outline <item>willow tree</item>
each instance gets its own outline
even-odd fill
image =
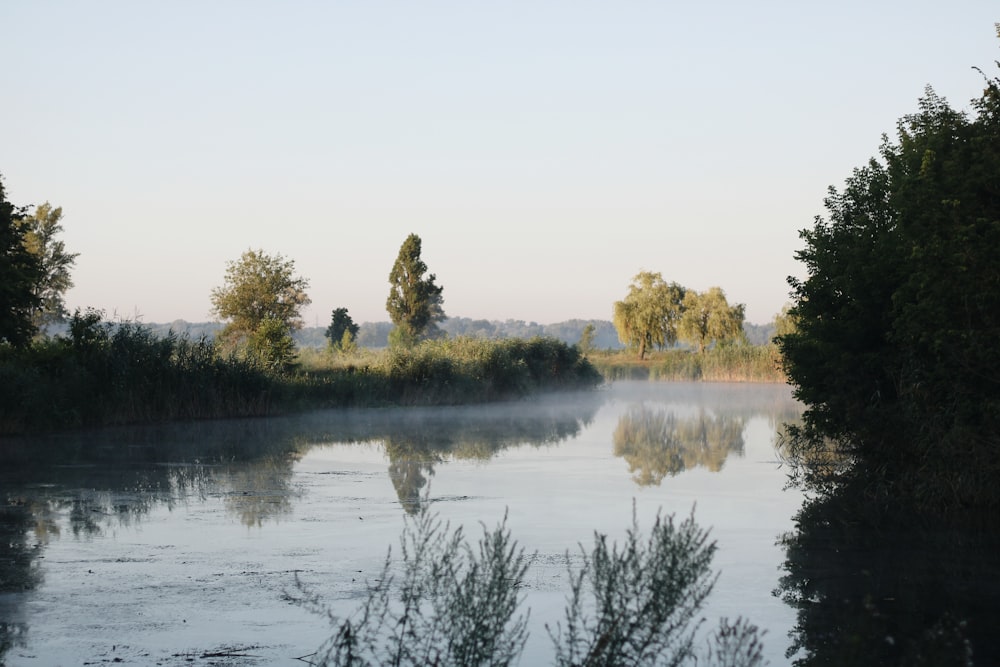
[[[613,322],[621,342],[638,351],[639,359],[643,359],[648,349],[654,345],[661,348],[673,345],[677,339],[677,328],[682,311],[686,289],[675,282],[666,283],[660,273],[642,271],[634,277],[629,287],[629,292],[625,299],[614,303]]]
[[[743,325],[745,308],[743,304],[729,305],[722,288],[713,287],[703,293],[688,291],[684,298],[683,311],[679,327],[680,338],[696,346],[701,354],[711,343],[721,343],[739,339],[743,334]]]
[[[435,284],[435,274],[424,277],[428,267],[421,259],[421,238],[415,234],[410,234],[401,246],[396,260],[389,275],[390,292],[386,302],[386,309],[395,327],[390,334],[390,343],[410,345],[424,338],[433,337],[437,330],[437,322],[444,320],[442,287]]]

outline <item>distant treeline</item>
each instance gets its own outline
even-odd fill
[[[568,344],[575,344],[580,341],[584,329],[588,324],[593,326],[593,348],[600,350],[620,350],[624,348],[611,321],[574,319],[552,324],[542,324],[509,319],[504,321],[451,317],[442,322],[439,326],[450,337],[462,336],[487,339],[494,339],[547,337],[556,339]],[[169,323],[153,323],[145,325],[155,334],[162,337],[172,330],[175,334],[184,334],[195,340],[203,336],[213,338],[224,325],[214,322],[188,322],[184,320],[176,320]],[[356,341],[359,346],[370,348],[388,347],[388,336],[393,327],[392,322],[364,322],[360,326]],[[306,327],[292,334],[298,346],[305,348],[324,348],[328,342],[325,336],[326,327]],[[748,344],[761,345],[769,342],[774,333],[774,323],[763,325],[744,323],[744,331]],[[52,334],[60,332],[49,330]]]

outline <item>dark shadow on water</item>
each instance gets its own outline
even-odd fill
[[[808,501],[796,517],[797,530],[782,538],[786,559],[779,588],[775,592],[798,612],[789,655],[801,667],[853,665],[998,665],[1000,660],[1000,523],[995,516],[928,517],[904,510],[872,508],[847,489],[827,497]]]

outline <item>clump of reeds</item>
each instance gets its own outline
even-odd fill
[[[325,399],[333,405],[442,405],[504,400],[522,397],[534,391],[591,388],[603,382],[601,376],[574,346],[549,338],[490,340],[461,337],[452,339],[425,341],[413,347],[384,350],[377,353],[368,350],[347,354],[331,352],[301,356],[301,377],[290,382],[305,382],[311,388],[302,397],[321,401]]]
[[[106,322],[98,310],[74,314],[66,336],[42,339],[23,349],[0,345],[0,432],[9,434],[104,425],[171,420],[264,415],[316,407],[455,404],[517,398],[533,391],[592,387],[603,381],[599,373],[573,347],[552,338],[494,341],[466,338],[425,342],[408,349],[374,351],[360,349],[345,353],[328,350],[301,354],[297,364],[279,368],[258,364],[250,357],[222,353],[211,339],[174,334],[158,337],[149,328],[134,322]]]
[[[607,380],[646,380],[737,382],[786,382],[777,348],[772,345],[718,345],[701,353],[681,348],[650,353],[645,360],[637,360],[634,352],[624,351],[592,354],[587,357]]]
[[[192,340],[182,335],[155,336],[148,328],[133,322],[107,323],[96,310],[73,315],[67,336],[41,339],[24,348],[0,347],[0,433],[14,433],[165,420],[257,415],[267,413],[274,384],[266,373],[245,362],[219,357],[210,339]]]

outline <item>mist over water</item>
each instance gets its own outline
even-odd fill
[[[404,518],[429,500],[442,519],[463,527],[472,540],[507,516],[512,535],[532,558],[524,594],[531,611],[530,639],[521,664],[546,664],[552,651],[544,627],[561,619],[567,588],[566,553],[576,562],[580,544],[590,547],[595,530],[621,541],[635,508],[640,527],[650,526],[657,510],[683,518],[691,512],[720,545],[713,567],[722,574],[704,613],[713,625],[716,617],[744,615],[769,632],[764,639],[771,664],[782,664],[795,612],[773,595],[783,554],[777,538],[789,531],[802,494],[783,490],[786,480],[774,450],[776,428],[800,414],[786,386],[620,382],[595,392],[552,394],[514,403],[461,407],[325,411],[266,420],[241,420],[116,429],[0,443],[0,531],[0,660],[14,666],[120,660],[137,664],[190,664],[189,659],[218,654],[232,664],[288,664],[316,649],[329,632],[327,623],[286,599],[297,574],[339,612],[350,613],[365,596],[365,581],[379,575],[388,547],[396,552]]]

